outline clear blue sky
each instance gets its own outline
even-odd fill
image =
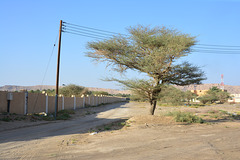
[[[114,32],[125,33],[128,26],[133,26],[138,24],[156,26],[165,26],[175,28],[182,32],[197,36],[197,40],[202,44],[210,44],[240,46],[240,1],[226,0],[170,0],[166,1],[156,0],[90,0],[86,1],[74,0],[13,0],[0,0],[0,7],[0,86],[7,85],[25,85],[25,86],[42,84],[43,77],[52,51],[53,45],[58,34],[59,25],[59,21],[62,20],[67,22]],[[63,33],[62,38],[60,84],[69,84],[71,83],[88,87],[111,88],[121,88],[114,83],[101,81],[102,78],[113,75],[118,76],[103,64],[99,64],[95,65],[89,58],[83,55],[87,52],[86,43],[95,39]],[[208,79],[203,83],[220,83],[220,75],[224,73],[224,83],[230,85],[240,85],[240,54],[235,55],[206,53],[197,52],[183,58],[191,63],[201,66],[205,72]],[[56,73],[57,45],[54,50],[46,76],[43,82],[44,85],[55,85]],[[138,77],[140,74],[133,72],[127,72],[126,77]]]

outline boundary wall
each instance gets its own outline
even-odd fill
[[[38,113],[42,112],[49,113],[53,113],[55,110],[55,96],[49,96],[46,94],[31,93],[25,92],[14,92],[0,91],[0,112],[7,112],[9,109],[9,113],[23,114],[34,113]],[[66,109],[76,109],[86,107],[97,106],[103,104],[113,103],[126,101],[126,98],[119,97],[103,96],[90,96],[74,97],[76,96],[69,97],[59,96],[58,99],[58,111]]]

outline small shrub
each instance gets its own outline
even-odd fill
[[[4,117],[3,116],[2,121],[9,122],[11,121],[11,118],[7,116],[8,117]]]
[[[121,126],[125,126],[126,124],[126,122],[121,122],[120,124]]]
[[[88,133],[92,133],[97,131],[91,128],[89,131],[88,129]]]
[[[210,114],[218,113],[218,111],[212,110],[207,112]]]
[[[59,120],[67,120],[71,118],[71,115],[69,114],[74,114],[76,113],[72,110],[62,110],[58,112],[57,115],[56,119]]]
[[[170,112],[165,115],[168,116],[173,116],[176,122],[180,122],[195,123],[202,123],[204,122],[203,119],[197,116],[192,114],[193,113],[187,112],[183,112],[178,111],[174,112]]]
[[[104,130],[110,130],[112,128],[110,126],[106,126],[105,125]]]
[[[128,122],[124,121],[126,122],[121,122],[117,125],[119,126],[123,126],[130,127],[131,126]]]
[[[70,118],[71,117],[68,113],[64,113],[62,114],[58,114],[56,118],[58,120],[66,120]]]
[[[63,113],[71,114],[75,114],[75,111],[73,110],[62,110],[57,113],[59,114],[65,114]]]
[[[216,119],[221,117],[218,116],[218,115],[215,114],[209,117],[214,118]]]
[[[219,110],[219,112],[221,112],[223,114],[228,114],[228,112],[223,110]]]
[[[92,113],[88,111],[84,114],[86,115],[90,115]]]

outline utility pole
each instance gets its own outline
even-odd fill
[[[60,60],[60,55],[61,45],[61,41],[62,25],[62,20],[60,20],[59,36],[58,49],[58,54],[57,67],[56,82],[56,88],[55,103],[55,120],[57,115],[58,109],[58,99],[59,83],[59,76]]]

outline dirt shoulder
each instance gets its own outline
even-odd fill
[[[240,142],[238,136],[240,130],[239,123],[233,122],[229,123],[209,125],[204,124],[200,125],[196,124],[189,125],[169,124],[138,124],[121,130],[108,132],[102,132],[96,135],[74,135],[71,140],[72,144],[67,146],[64,151],[55,156],[57,158],[66,157],[70,157],[73,159],[119,159],[192,159],[239,159]]]
[[[155,116],[151,116],[147,115],[148,106],[143,103],[136,103],[131,109],[134,116],[128,120],[126,125],[119,130],[115,130],[115,128],[109,131],[101,131],[96,134],[92,135],[88,133],[84,134],[74,135],[69,139],[68,143],[62,144],[64,147],[64,151],[50,158],[62,158],[62,157],[74,159],[97,159],[101,160],[112,159],[120,160],[131,159],[184,159],[193,159],[198,160],[207,159],[226,160],[239,159],[240,153],[240,141],[238,137],[240,129],[240,122],[238,119],[234,119],[228,114],[233,113],[238,113],[240,107],[237,105],[221,105],[200,107],[196,108],[186,107],[158,107]],[[206,122],[202,124],[196,123],[191,124],[178,122],[174,121],[173,117],[163,116],[166,112],[175,112],[173,111],[191,112],[203,118]]]

